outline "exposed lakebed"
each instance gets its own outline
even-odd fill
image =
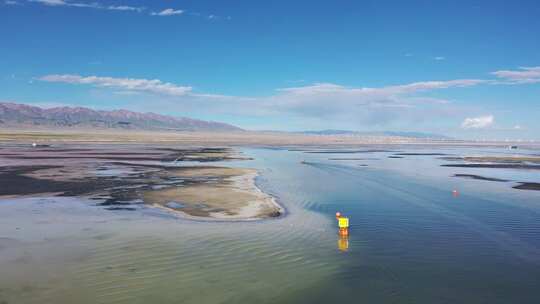
[[[12,146],[3,149],[4,166],[0,167],[0,197],[40,196],[51,195],[70,197],[85,197],[96,201],[96,205],[105,207],[110,210],[120,210],[131,211],[141,204],[151,205],[195,217],[230,219],[247,219],[279,216],[283,211],[272,197],[262,192],[255,186],[256,170],[230,168],[222,166],[207,165],[211,163],[247,159],[229,148],[186,148],[97,145],[83,148],[55,147],[43,147]]]

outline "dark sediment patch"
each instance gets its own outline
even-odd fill
[[[107,207],[109,208],[105,208],[105,210],[114,211],[134,211],[138,209],[131,207]]]
[[[121,151],[109,149],[70,149],[64,148],[62,149],[27,149],[19,150],[15,153],[8,151],[3,152],[1,156],[7,159],[30,160],[65,160],[75,159],[94,160],[117,161],[160,161],[164,162],[181,161],[213,162],[231,160],[239,160],[247,158],[231,156],[231,150],[226,148],[192,148],[188,149],[160,148],[146,149],[140,152],[129,151]]]
[[[510,169],[517,169],[536,170],[540,170],[540,165],[536,165],[516,164],[488,164],[480,163],[482,164],[474,163],[472,164],[444,164],[440,166],[444,167],[448,167],[467,168],[489,168]]]
[[[85,178],[84,180],[62,181],[35,178],[23,175],[39,170],[48,169],[59,169],[63,166],[42,166],[26,166],[4,167],[0,172],[0,195],[25,195],[43,193],[62,193],[62,196],[73,196],[87,194],[99,190],[126,185],[128,184],[128,180],[120,180],[112,178]]]
[[[503,182],[508,182],[509,180],[502,179],[496,178],[486,177],[478,175],[470,174],[455,174],[453,176],[455,177],[459,177],[472,179],[488,181]]]
[[[62,166],[47,166],[41,165],[39,166],[29,166],[7,167],[1,168],[0,177],[0,195],[19,195],[39,193],[50,192],[62,192],[60,191],[54,191],[62,188],[59,182],[48,180],[41,180],[21,175],[38,170],[60,168]]]
[[[105,199],[104,201],[97,204],[99,206],[124,206],[131,205],[142,204],[143,202],[139,200],[139,196],[134,189],[121,189],[119,190],[113,191],[109,194],[109,198]]]
[[[526,182],[522,182],[518,185],[512,187],[515,189],[524,190],[533,190],[540,191],[540,183]]]
[[[444,156],[449,154],[441,153],[397,153],[394,155],[407,156]]]
[[[64,148],[52,149],[48,149],[32,148],[32,152],[78,152],[93,151],[92,149],[74,148]]]
[[[22,156],[6,157],[13,159],[36,160],[59,159],[89,159],[110,160],[114,160],[137,161],[172,161],[177,158],[168,158],[146,157],[119,157],[113,156],[109,157],[103,156],[93,156],[89,155],[87,156],[83,155],[77,156],[36,156],[20,155]]]
[[[444,160],[453,161],[459,161],[479,163],[512,164],[526,164],[533,163],[537,164],[540,163],[540,158],[532,156],[468,156],[464,157],[441,157],[440,159]]]
[[[176,169],[178,167],[172,167],[167,165],[153,164],[145,164],[137,163],[121,162],[117,161],[115,162],[111,162],[108,164],[113,165],[120,166],[133,167],[146,168],[161,169],[165,169],[172,168]]]
[[[388,152],[397,152],[397,151],[378,149],[372,149],[368,150],[332,150],[312,151],[307,151],[302,153],[317,154],[344,154],[363,153],[369,153]]]
[[[329,158],[328,160],[344,161],[355,160],[380,160],[376,158]]]
[[[439,157],[438,159],[449,161],[464,161],[464,158],[455,156],[448,156],[446,157]]]
[[[231,160],[249,160],[252,158],[244,158],[224,157],[197,157],[195,158],[188,156],[184,157],[179,157],[171,160],[174,161],[188,161],[207,162],[215,162]]]
[[[118,155],[123,155],[127,156],[136,155],[164,155],[163,153],[155,152],[108,152],[104,151],[106,152],[87,152],[79,154],[81,155],[90,155],[95,156],[95,155],[99,156]]]
[[[191,154],[208,153],[225,153],[231,151],[229,148],[196,148],[188,149],[190,148],[185,149],[177,148],[155,148],[152,150],[165,151],[177,153]]]

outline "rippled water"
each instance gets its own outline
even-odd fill
[[[462,179],[449,176],[458,173],[477,174],[492,177],[503,177],[519,181],[540,181],[539,172],[498,169],[443,168],[437,156],[407,156],[402,159],[389,159],[390,152],[348,154],[308,154],[298,151],[263,149],[245,149],[256,160],[239,162],[239,166],[256,167],[262,171],[258,184],[266,191],[276,196],[287,209],[287,215],[279,219],[254,222],[198,222],[179,219],[161,211],[145,208],[130,212],[103,210],[89,202],[67,198],[53,198],[6,200],[0,202],[0,302],[15,303],[334,303],[339,301],[354,303],[540,303],[540,192],[511,189],[513,184]],[[338,238],[334,214],[338,210],[351,218],[350,238]],[[437,149],[450,154],[507,153],[499,149],[475,150]],[[331,161],[332,157],[367,158],[363,160]],[[452,196],[453,189],[459,189],[459,196]]]

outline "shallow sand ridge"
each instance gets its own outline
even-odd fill
[[[207,182],[188,184],[183,186],[147,191],[144,195],[144,201],[156,205],[172,210],[182,212],[190,216],[203,216],[224,219],[239,219],[262,218],[279,216],[283,211],[273,198],[259,190],[254,182],[258,171],[251,169],[243,169],[222,167],[206,168],[189,167],[167,173],[174,176],[195,179],[205,179]]]

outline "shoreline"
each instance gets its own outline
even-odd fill
[[[216,132],[202,131],[178,131],[174,132],[162,130],[148,131],[150,130],[84,129],[74,128],[70,129],[36,128],[23,130],[11,128],[0,129],[0,144],[30,144],[34,141],[38,144],[94,144],[98,145],[115,144],[126,144],[139,145],[143,144],[215,146],[242,146],[301,147],[305,148],[314,147],[336,147],[343,148],[348,147],[388,145],[393,146],[448,146],[452,147],[475,146],[493,146],[506,147],[510,145],[516,145],[523,148],[531,147],[540,148],[540,141],[522,141],[508,142],[500,140],[482,141],[455,139],[432,139],[396,136],[361,135],[357,136],[337,135],[318,135],[269,131]]]

